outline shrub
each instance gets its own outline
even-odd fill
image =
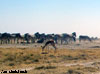
[[[70,69],[70,70],[67,71],[67,74],[85,74],[82,72],[78,72],[80,71]]]
[[[10,66],[14,66],[16,64],[12,63],[7,64]]]
[[[53,66],[42,66],[34,68],[37,70],[44,69],[55,69],[57,67]]]

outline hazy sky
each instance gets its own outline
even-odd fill
[[[100,37],[100,0],[0,0],[0,32],[7,32],[12,33],[19,32],[23,34],[26,33],[34,34],[35,32],[46,33],[59,33],[59,34],[63,33],[67,33],[71,34],[72,32],[76,32],[78,36],[79,35],[81,34],[83,35],[96,36]]]

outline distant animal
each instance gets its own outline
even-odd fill
[[[1,44],[5,44],[3,43],[7,44],[11,43],[11,41],[12,37],[10,33],[5,33],[7,32],[0,34]]]
[[[91,37],[91,40],[95,40],[94,41],[99,39],[97,38],[99,37]]]
[[[79,38],[79,42],[83,41],[87,41],[87,40],[91,42],[92,41],[90,37],[88,36],[84,36],[80,35]]]
[[[43,37],[42,39],[38,40],[37,43],[43,43],[44,41]]]
[[[12,35],[14,39],[14,43],[16,43],[16,40],[18,45],[20,42],[20,40],[24,39],[23,38],[20,33],[13,33]]]
[[[24,40],[25,40],[27,44],[34,43],[34,37],[28,33],[24,34]]]
[[[62,36],[61,43],[62,45],[65,40],[65,44],[66,42],[67,44],[72,41],[76,42],[76,32],[74,32],[70,35],[66,33],[63,33]]]
[[[55,48],[55,52],[57,48],[56,48],[54,40],[49,40],[49,42],[48,40],[42,48],[42,51],[44,51],[44,48],[50,44]]]

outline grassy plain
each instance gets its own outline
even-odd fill
[[[30,70],[29,69],[27,74],[89,74],[94,73],[100,71],[100,62],[97,62],[95,61],[100,60],[100,48],[96,49],[77,49],[73,50],[69,49],[65,48],[67,49],[58,49],[56,53],[54,53],[54,50],[46,50],[43,52],[47,52],[45,53],[46,54],[42,54],[42,50],[40,48],[36,49],[32,48],[0,48],[0,71],[5,70],[18,69],[22,69],[20,68],[24,69],[27,68],[34,67],[34,68]],[[92,61],[94,63],[88,64],[84,64],[90,62]],[[83,63],[82,65],[80,64]],[[47,55],[46,53],[47,53],[48,53]],[[77,63],[79,64],[76,64]]]

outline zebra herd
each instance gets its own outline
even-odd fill
[[[56,44],[68,44],[70,42],[76,42],[76,32],[74,32],[71,34],[64,33],[62,34],[47,34],[43,33],[41,34],[38,32],[36,33],[32,35],[31,35],[28,33],[27,33],[23,35],[22,35],[19,33],[11,33],[13,34],[7,33],[0,33],[0,44],[21,44],[26,43],[24,44],[38,43],[45,43],[45,42],[50,40],[50,39],[54,40]],[[93,39],[88,36],[84,36],[80,35],[79,38],[80,43],[83,39],[83,41],[87,40],[91,42],[92,40]]]

